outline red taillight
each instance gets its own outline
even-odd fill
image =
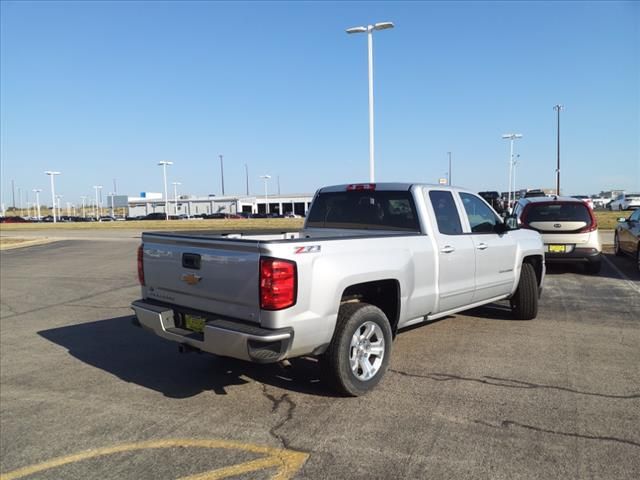
[[[260,257],[260,308],[266,310],[279,310],[287,308],[295,304],[296,298],[297,275],[295,262],[266,257]]]
[[[586,227],[579,231],[579,233],[587,233],[595,231],[597,228],[597,221],[592,209],[588,208],[589,215],[591,219],[591,220],[590,224],[586,226]]]
[[[144,286],[145,284],[144,270],[143,261],[143,245],[140,245],[138,249],[137,256],[137,262],[138,278],[140,285]]]
[[[347,186],[347,191],[375,191],[376,187],[376,184],[372,183],[368,183],[370,184],[351,184]]]

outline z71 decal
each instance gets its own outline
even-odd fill
[[[311,245],[313,246],[297,247],[293,250],[295,254],[310,253],[317,253],[321,251],[321,246],[319,245]]]

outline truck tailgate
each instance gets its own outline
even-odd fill
[[[258,241],[196,237],[182,238],[178,235],[162,234],[143,234],[143,260],[145,279],[145,297],[189,308],[250,321],[259,322],[259,262],[260,254]]]

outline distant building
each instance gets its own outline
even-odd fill
[[[265,200],[265,196],[215,196],[197,197],[186,195],[179,196],[177,202],[170,198],[168,210],[170,215],[185,215],[192,216],[206,214],[236,214],[241,213],[262,214],[267,213],[267,202],[268,204],[268,213],[281,215],[292,213],[301,216],[305,215],[313,198],[313,194],[291,194],[287,195],[269,195]],[[152,213],[165,213],[165,201],[161,198],[141,197],[129,197],[129,216],[143,216]]]

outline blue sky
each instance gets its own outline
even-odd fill
[[[453,183],[475,190],[507,190],[509,145],[500,134],[517,131],[525,136],[518,143],[517,188],[555,186],[556,103],[562,103],[562,185],[564,194],[593,193],[612,188],[640,191],[640,2],[79,2],[1,2],[1,114],[2,202],[11,206],[11,180],[25,191],[38,187],[50,192],[45,170],[60,170],[55,186],[65,201],[78,202],[81,195],[93,195],[92,185],[103,184],[107,193],[116,177],[119,194],[162,190],[161,160],[173,161],[168,182],[181,181],[181,193],[220,194],[219,154],[224,154],[226,194],[245,192],[244,163],[249,165],[251,193],[263,192],[260,174],[280,175],[282,193],[311,192],[324,185],[368,180],[367,36],[344,34],[347,27],[383,21],[395,21],[396,29],[375,33],[376,180],[435,182],[447,171],[447,151],[453,152]]]

